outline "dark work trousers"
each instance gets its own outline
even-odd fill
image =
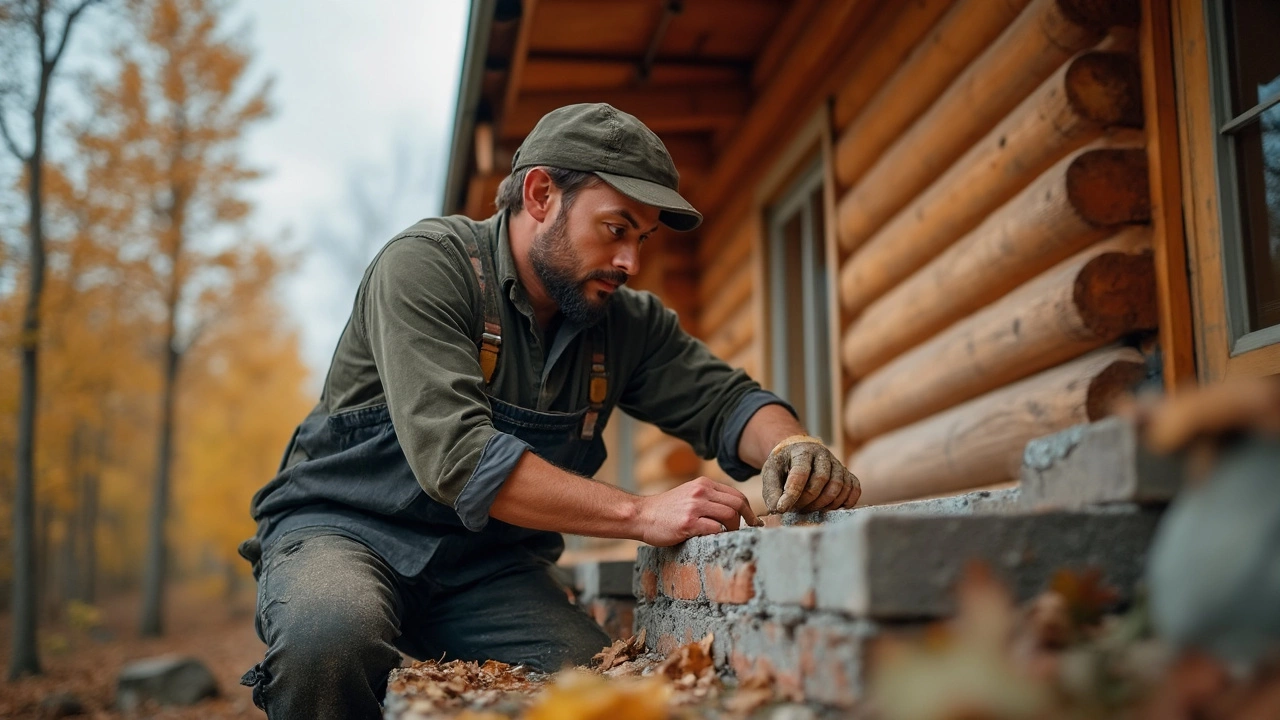
[[[551,673],[567,665],[586,664],[610,639],[586,613],[568,601],[564,588],[550,575],[550,563],[521,562],[452,588],[432,578],[407,578],[399,575],[363,543],[321,528],[307,528],[287,534],[264,556],[258,589],[256,630],[268,647],[264,660],[243,679],[254,686],[254,701],[274,720],[338,718],[378,718],[390,670],[401,666],[401,652],[418,659],[496,660]]]

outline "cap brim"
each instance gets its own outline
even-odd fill
[[[660,209],[659,221],[676,231],[689,231],[698,227],[702,221],[702,215],[676,191],[656,183],[640,179],[596,171],[597,175],[613,188],[630,198],[644,204]]]

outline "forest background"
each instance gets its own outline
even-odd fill
[[[345,276],[319,290],[348,298],[353,273],[402,221],[404,204],[421,216],[432,212],[408,163],[408,143],[391,138],[393,164],[384,175],[352,173],[346,187],[349,232],[332,222],[298,242],[254,224],[255,198],[266,171],[245,156],[245,140],[278,112],[270,73],[255,67],[251,28],[222,0],[0,0],[0,388],[0,635],[9,679],[40,672],[84,638],[181,636],[188,628],[166,622],[173,609],[165,590],[177,586],[185,604],[194,598],[251,631],[252,580],[235,547],[255,530],[247,508],[252,493],[272,476],[292,429],[315,401],[319,368],[304,350],[291,282],[321,254]],[[124,607],[129,627],[96,634],[106,607]]]

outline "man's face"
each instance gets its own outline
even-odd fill
[[[614,292],[639,270],[639,250],[644,241],[657,229],[659,210],[628,198],[601,181],[579,189],[568,209],[561,202],[551,225],[535,236],[530,252],[531,264],[551,299],[556,302],[564,316],[581,324],[593,324],[601,319]]]

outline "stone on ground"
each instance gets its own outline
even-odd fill
[[[149,699],[163,705],[191,705],[203,699],[218,696],[218,691],[215,679],[207,667],[195,658],[172,655],[167,655],[133,662],[122,668],[117,680],[116,704],[122,710],[131,711]]]

